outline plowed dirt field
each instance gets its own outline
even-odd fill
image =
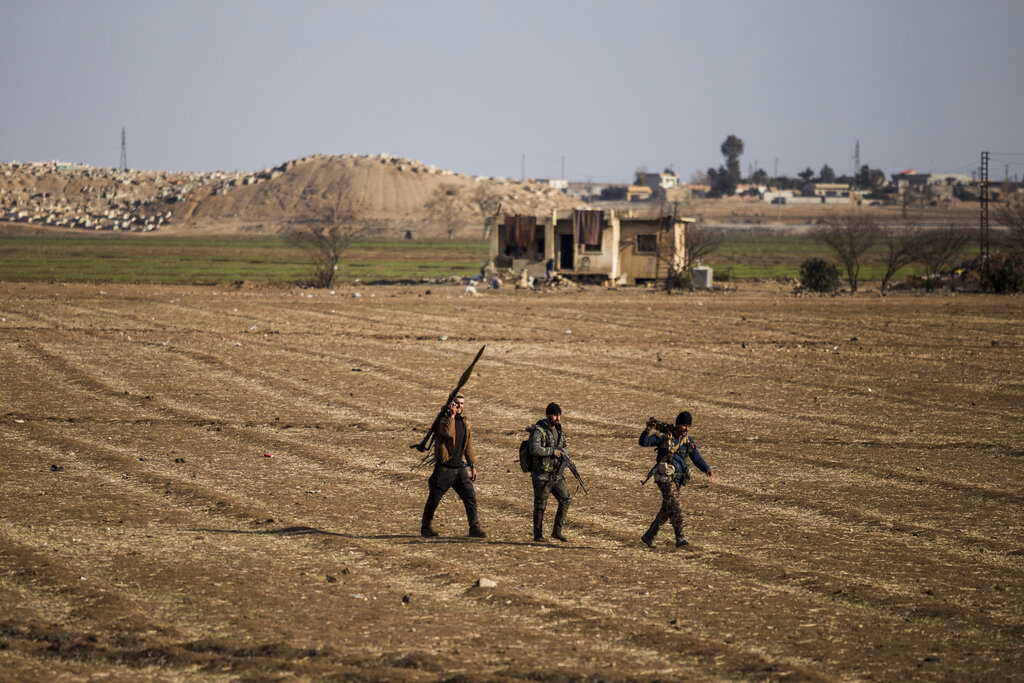
[[[342,678],[349,679],[1021,680],[1024,658],[1024,298],[974,295],[796,297],[766,284],[728,293],[672,295],[633,289],[528,295],[506,290],[470,297],[454,286],[345,288],[330,292],[282,289],[0,283],[0,666],[6,679]],[[468,539],[463,507],[451,492],[438,510],[436,540],[417,535],[429,470],[412,470],[415,443],[480,345],[488,346],[465,391],[481,469],[477,488],[486,540]],[[574,495],[565,544],[532,542],[530,479],[518,470],[517,445],[550,400],[560,402],[571,451],[591,492]],[[640,486],[653,454],[635,443],[646,417],[671,418],[685,408],[694,414],[693,436],[717,475],[713,482],[698,473],[681,493],[691,547],[675,550],[665,529],[652,550],[638,540],[661,502],[654,485]],[[495,580],[497,588],[475,587],[481,576]]]

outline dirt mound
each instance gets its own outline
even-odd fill
[[[237,232],[277,232],[299,218],[322,214],[327,207],[338,206],[353,210],[359,217],[380,223],[389,234],[411,231],[419,237],[441,236],[451,229],[455,236],[479,236],[485,214],[497,211],[537,213],[575,206],[575,201],[561,192],[537,183],[468,176],[395,156],[314,155],[256,173],[181,173],[90,168],[61,162],[0,165],[0,219],[20,223],[103,230]],[[442,195],[450,205],[450,225],[443,224],[429,205]]]

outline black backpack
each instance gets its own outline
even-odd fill
[[[531,472],[533,459],[530,453],[529,444],[529,438],[521,442],[519,449],[519,462],[522,472],[527,473]]]
[[[528,438],[520,443],[519,452],[519,461],[522,472],[527,473],[531,472],[533,468],[533,459],[530,453],[529,444],[529,436]],[[531,425],[524,430],[530,435],[532,435],[533,430],[537,428],[536,425]]]

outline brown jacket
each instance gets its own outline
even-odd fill
[[[455,413],[446,416],[442,413],[439,418],[434,445],[434,459],[437,464],[448,462],[451,457],[451,452],[454,448],[455,434]],[[475,466],[475,455],[473,447],[471,430],[468,421],[463,418],[466,430],[465,439],[464,461],[470,465]]]

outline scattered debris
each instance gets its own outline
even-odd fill
[[[477,580],[476,586],[483,588],[495,588],[498,584],[493,580],[488,578],[482,577]]]

